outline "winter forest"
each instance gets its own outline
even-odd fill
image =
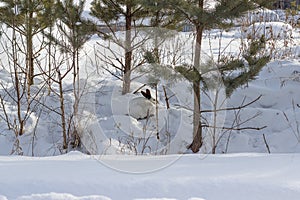
[[[300,176],[296,167],[300,165],[300,62],[300,6],[298,1],[226,0],[0,0],[0,200],[15,199],[157,199],[181,199],[196,200],[229,199],[296,199],[300,196]],[[22,189],[14,186],[21,183]]]

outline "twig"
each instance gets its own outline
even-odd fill
[[[244,105],[239,106],[237,107],[223,108],[215,110],[201,110],[200,113],[212,112],[227,111],[238,110],[246,107],[254,103],[259,100],[262,96],[261,94],[260,96],[259,96],[254,100]],[[190,111],[193,111],[193,109],[186,107],[188,106],[184,106],[176,104],[174,105],[176,106],[180,106],[178,107],[183,108]]]
[[[117,78],[117,79],[122,81],[123,79],[117,75],[113,73],[113,72],[108,69],[104,67],[102,67],[103,69],[116,78]]]
[[[261,130],[265,128],[267,128],[267,126],[259,127],[244,127],[240,128],[228,127],[221,127],[206,125],[204,125],[206,124],[202,125],[202,127],[213,128],[221,129],[226,130],[234,130],[238,131],[243,130]]]
[[[160,138],[159,133],[159,126],[158,128],[159,124],[159,120],[158,116],[159,118],[158,113],[158,101],[157,103],[158,96],[158,92],[157,85],[156,83],[155,90],[155,95],[156,101],[155,100],[156,115],[156,128],[157,140],[161,139]]]
[[[257,98],[250,102],[244,105],[239,106],[237,107],[223,108],[215,110],[202,110],[201,113],[210,112],[226,111],[234,110],[238,110],[246,107],[254,103],[259,100],[262,96],[263,95],[258,96]]]
[[[163,86],[163,89],[165,97],[166,105],[167,105],[167,109],[171,108],[170,107],[169,103],[169,99],[166,92],[165,86]]]
[[[266,140],[265,134],[263,134],[263,139],[266,146],[267,150],[269,154],[271,153],[270,150],[269,146]]]
[[[5,105],[4,99],[0,94],[0,100],[3,112],[4,112],[5,120],[9,130],[11,130],[12,129],[11,124],[9,121],[9,119]]]
[[[145,84],[144,84],[141,86],[132,93],[135,94],[141,89],[147,85]]]

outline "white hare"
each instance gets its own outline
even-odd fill
[[[146,88],[146,92],[142,91],[141,94],[142,92],[143,97],[137,97],[130,100],[129,105],[129,115],[137,119],[144,119],[148,117],[153,116],[155,113],[155,98],[154,100],[151,96],[150,90]]]

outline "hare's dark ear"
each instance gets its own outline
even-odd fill
[[[151,99],[151,94],[149,89],[146,89],[146,93],[148,97],[148,99]]]
[[[145,98],[150,99],[151,99],[151,94],[149,89],[146,89],[146,92],[142,91],[141,92],[141,93]]]

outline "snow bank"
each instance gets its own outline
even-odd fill
[[[222,199],[239,200],[251,200],[255,199],[274,200],[298,200],[300,195],[300,176],[299,172],[300,154],[275,154],[271,155],[261,154],[238,154],[214,155],[131,156],[107,156],[103,157],[91,156],[76,153],[62,156],[38,158],[31,158],[15,156],[11,157],[0,157],[0,200],[46,199],[57,200],[67,199],[78,200],[98,200],[119,199],[126,200],[147,199],[202,200],[218,200]],[[114,169],[114,165],[104,165],[102,161],[109,161],[122,169],[134,168],[147,169],[166,163],[175,158],[175,162],[155,171],[150,172],[146,170],[142,173],[127,172]]]

